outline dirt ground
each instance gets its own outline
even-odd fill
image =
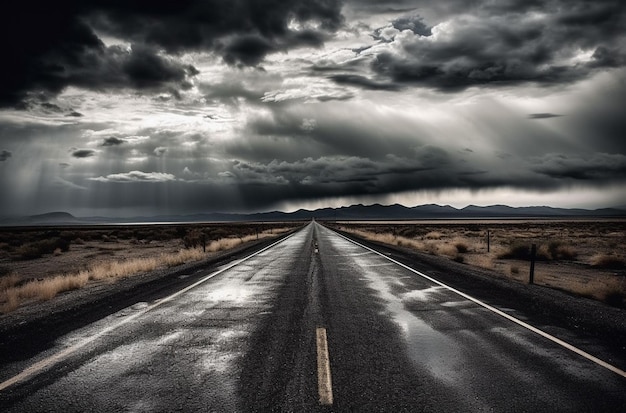
[[[11,260],[6,254],[0,265],[19,275],[23,279],[37,279],[60,274],[74,273],[86,269],[90,266],[100,262],[115,260],[128,260],[138,258],[146,258],[164,253],[175,253],[183,247],[180,240],[152,241],[141,243],[131,240],[117,240],[113,242],[105,242],[101,240],[95,240],[73,245],[68,252],[47,254],[40,258],[29,260]]]
[[[347,222],[337,223],[338,228],[370,239],[411,248],[471,265],[494,270],[495,276],[523,283],[529,282],[530,262],[524,251],[529,251],[532,244],[536,244],[537,252],[534,279],[535,284],[559,289],[575,294],[593,298],[618,306],[626,306],[626,220],[517,220],[497,221],[489,220],[386,222]]]
[[[198,248],[207,247],[207,258],[217,252],[248,240],[269,236],[286,231],[301,224],[267,223],[231,223],[227,224],[191,224],[76,227],[0,228],[0,288],[8,277],[18,278],[12,284],[21,284],[60,275],[69,275],[110,262],[126,262],[138,259],[155,258],[176,253],[187,248]]]

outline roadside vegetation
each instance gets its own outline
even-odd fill
[[[531,245],[536,244],[535,284],[563,290],[570,293],[599,300],[617,307],[626,307],[626,221],[615,220],[597,221],[516,220],[512,221],[430,221],[410,223],[396,223],[354,222],[333,224],[335,228],[369,240],[412,249],[424,253],[448,258],[457,262],[493,270],[493,275],[523,283],[528,282],[530,265]]]
[[[249,242],[279,235],[291,230],[300,224],[204,224],[175,226],[161,225],[130,227],[51,229],[5,229],[0,231],[0,312],[7,313],[30,301],[39,300],[49,300],[61,293],[104,282],[114,282],[120,279],[205,259],[218,252],[228,250]]]

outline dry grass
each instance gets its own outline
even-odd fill
[[[619,269],[626,267],[626,260],[624,257],[612,254],[612,253],[607,254],[605,253],[599,253],[592,256],[591,261],[591,265],[598,268]]]
[[[554,287],[576,294],[602,301],[615,306],[623,306],[626,302],[626,277],[593,277],[581,283],[572,284],[561,278],[554,283]]]
[[[9,273],[9,274],[4,276],[0,278],[0,292],[4,291],[16,285],[20,282],[20,278],[17,274],[13,273]]]
[[[493,275],[523,283],[528,282],[530,263],[530,245],[537,245],[535,283],[592,298],[617,306],[626,306],[626,256],[617,252],[626,250],[626,220],[577,220],[573,221],[543,220],[520,220],[516,221],[490,221],[458,222],[426,221],[422,223],[368,222],[342,223],[341,229],[367,239],[410,248],[429,254],[443,256],[455,261],[492,270]],[[487,230],[490,234],[489,252],[487,246]]]
[[[124,278],[164,268],[169,268],[185,263],[198,261],[206,258],[208,253],[228,250],[250,241],[263,238],[271,237],[290,230],[292,228],[275,228],[258,234],[224,238],[210,242],[205,253],[202,248],[194,248],[182,249],[174,253],[163,253],[152,257],[104,261],[93,263],[86,269],[74,273],[53,275],[42,279],[32,280],[20,285],[21,278],[14,273],[0,277],[0,312],[5,313],[12,311],[28,300],[49,300],[61,293],[84,287],[90,282],[96,282],[100,281],[111,282]]]
[[[6,292],[0,292],[0,299],[3,303],[0,306],[0,313],[7,313],[13,311],[18,308],[19,304],[19,300],[16,294],[12,292],[4,291]]]
[[[4,313],[15,310],[22,302],[30,299],[34,299],[42,301],[51,299],[60,293],[80,288],[87,284],[89,278],[84,274],[78,274],[74,275],[62,275],[41,280],[32,281],[20,286],[15,286],[7,289],[0,293],[0,302],[4,303],[0,306],[0,310]]]
[[[428,232],[424,237],[425,239],[438,240],[442,238],[443,236],[444,235],[440,232],[436,231],[430,231],[432,232]]]
[[[487,269],[494,269],[494,261],[493,257],[486,255],[470,255],[466,257],[465,262],[471,265]]]
[[[425,250],[425,243],[421,241],[414,239],[396,235],[389,233],[378,233],[374,232],[357,230],[343,227],[341,229],[347,232],[350,232],[365,239],[398,246],[412,248],[418,250]]]
[[[441,255],[446,256],[450,258],[452,258],[456,257],[458,252],[456,247],[454,245],[446,243],[439,243],[434,245],[434,246],[435,255]]]
[[[207,245],[206,250],[209,252],[217,252],[234,248],[247,242],[270,237],[286,232],[290,230],[290,228],[279,228],[277,229],[267,230],[260,233],[258,235],[254,234],[238,237],[224,238],[219,240],[213,241]]]
[[[0,291],[0,311],[4,313],[14,310],[22,303],[28,300],[48,300],[63,292],[69,291],[84,287],[91,281],[102,281],[113,282],[119,279],[164,268],[172,267],[184,263],[201,260],[207,256],[201,249],[190,249],[188,250],[181,250],[177,253],[165,254],[152,258],[144,258],[121,261],[107,261],[91,265],[88,269],[72,274],[58,275],[39,280],[34,280],[22,285],[5,281],[7,277],[3,277],[3,282],[9,286]],[[11,280],[20,279],[15,275]]]

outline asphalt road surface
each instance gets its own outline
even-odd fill
[[[295,234],[244,259],[195,275],[199,281],[172,295],[153,302],[141,302],[61,337],[52,348],[30,359],[12,362],[0,371],[0,412],[131,412],[328,411],[525,412],[626,412],[626,378],[618,367],[606,364],[534,330],[521,320],[510,319],[508,309],[495,310],[345,238],[314,222]]]

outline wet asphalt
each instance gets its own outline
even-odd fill
[[[503,412],[622,412],[626,403],[626,379],[362,247],[314,222],[258,255],[195,275],[199,282],[173,297],[135,304],[58,338],[53,346],[28,360],[3,366],[0,381],[4,382],[29,366],[41,364],[24,379],[0,391],[0,411],[7,412],[157,412],[303,411],[340,412],[452,412],[486,411]],[[325,407],[319,404],[315,332],[318,327],[326,328],[334,404]]]

